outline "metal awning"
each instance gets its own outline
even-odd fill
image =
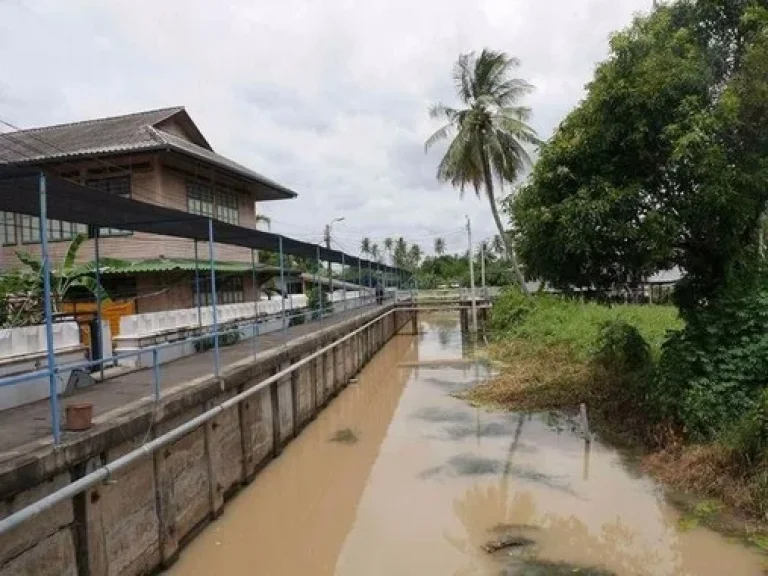
[[[45,173],[46,181],[47,210],[48,218],[76,223],[205,241],[209,241],[209,218],[173,209],[116,196],[107,196],[103,192],[73,182],[41,169],[0,167],[0,210],[35,216],[40,214],[39,190],[41,173]],[[368,269],[368,267],[388,273],[410,273],[404,270],[277,234],[241,227],[213,219],[213,236],[216,243],[234,245],[259,250],[279,252],[281,240],[283,253],[310,259],[314,259]]]

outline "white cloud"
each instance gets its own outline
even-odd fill
[[[523,60],[519,73],[538,87],[528,100],[534,111],[533,124],[545,138],[579,99],[597,61],[606,55],[608,34],[629,24],[634,12],[648,9],[652,0],[485,0],[481,2],[442,0],[360,2],[351,0],[256,2],[245,0],[217,4],[204,0],[67,0],[0,0],[0,117],[27,127],[183,103],[217,150],[299,191],[299,199],[263,206],[275,218],[277,231],[318,240],[324,223],[342,214],[347,220],[334,228],[339,242],[355,250],[363,234],[378,239],[401,235],[431,250],[433,235],[445,232],[450,249],[465,249],[463,235],[456,231],[470,214],[478,240],[495,232],[486,203],[469,193],[460,201],[457,192],[433,181],[439,153],[424,154],[422,144],[434,128],[425,111],[431,101],[452,99],[451,65],[460,52],[487,47],[504,50]]]

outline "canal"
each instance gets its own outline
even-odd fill
[[[568,420],[552,415],[495,413],[473,407],[451,395],[489,377],[487,366],[472,360],[459,330],[458,315],[441,314],[421,317],[420,335],[402,334],[393,338],[337,398],[225,508],[225,512],[187,547],[169,573],[174,576],[205,574],[282,576],[319,575],[355,576],[592,575],[706,576],[763,574],[763,556],[702,527],[680,530],[680,514],[665,501],[658,486],[638,472],[619,451],[595,441],[587,447]]]

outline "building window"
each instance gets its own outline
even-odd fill
[[[214,216],[214,196],[213,191],[210,187],[197,183],[187,182],[187,202],[188,212],[193,214],[210,217]]]
[[[131,180],[130,176],[115,177],[87,180],[86,186],[100,191],[106,194],[118,196],[125,198],[131,198]],[[110,237],[132,235],[131,231],[113,228],[101,228],[98,234],[102,237]]]
[[[244,297],[243,281],[242,277],[236,276],[221,279],[217,278],[217,305],[233,304],[245,302]],[[210,277],[204,279],[201,275],[200,282],[200,304],[203,306],[212,306]],[[192,289],[195,294],[195,286],[193,282]],[[197,305],[197,299],[194,297],[195,305]]]
[[[51,241],[61,241],[70,240],[81,233],[87,233],[87,226],[83,224],[79,224],[70,222],[65,222],[57,220],[49,220],[48,225],[48,239]]]
[[[233,193],[220,191],[216,194],[217,214],[217,218],[222,221],[239,226],[239,221],[238,200],[237,195]]]
[[[16,245],[17,243],[16,218],[14,213],[8,212],[0,211],[0,244],[5,246]]]
[[[23,244],[35,243],[39,243],[41,239],[40,236],[40,222],[39,217],[37,217],[21,214],[21,240]]]

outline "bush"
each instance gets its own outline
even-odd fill
[[[693,438],[700,440],[711,439],[720,434],[725,433],[756,406],[768,383],[768,291],[762,290],[746,295],[724,298],[699,309],[690,315],[685,328],[676,333],[664,344],[658,374],[653,392],[655,403],[663,417],[677,420]]]
[[[313,287],[308,294],[308,306],[312,312],[312,318],[316,319],[320,318],[320,304],[322,301],[322,314],[326,316],[333,313],[333,307],[328,298],[328,294],[322,290],[322,288]]]
[[[228,332],[219,336],[219,346],[224,347],[231,346],[237,343],[241,340],[241,335],[237,330],[232,332]],[[213,336],[210,336],[196,341],[194,345],[196,352],[202,352],[215,348],[215,341]]]
[[[648,386],[652,377],[654,366],[649,346],[637,328],[621,320],[613,320],[604,323],[600,328],[593,360],[594,365],[603,372],[604,380],[615,392],[618,398],[614,399],[629,409],[640,409],[646,411],[648,400]]]
[[[754,471],[755,467],[763,461],[768,454],[768,389],[764,389],[758,400],[752,408],[726,435],[726,442],[733,452],[743,470],[748,471]]]

